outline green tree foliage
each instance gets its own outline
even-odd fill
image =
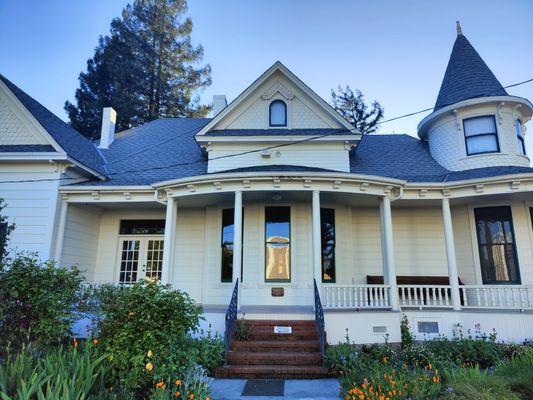
[[[71,125],[86,136],[96,139],[99,135],[102,111],[102,107],[111,106],[117,111],[117,129],[122,130],[162,117],[188,117],[205,116],[211,107],[200,104],[197,91],[211,84],[211,69],[209,65],[198,66],[203,57],[203,46],[193,46],[190,37],[193,25],[190,18],[183,18],[187,8],[186,0],[136,0],[124,9],[120,18],[116,18],[112,21],[110,35],[100,38],[93,57],[87,61],[87,71],[80,74],[79,78],[80,86],[75,92],[76,105],[67,101],[64,107],[69,116]]]
[[[369,134],[377,131],[379,121],[384,117],[384,110],[380,103],[375,101],[371,104],[371,108],[365,103],[363,94],[357,88],[355,92],[347,85],[345,89],[339,86],[337,90],[331,90],[332,104],[335,110],[354,126],[363,134]]]
[[[68,337],[72,323],[76,320],[76,308],[83,278],[80,272],[76,269],[69,270],[55,267],[52,263],[41,263],[35,256],[27,255],[17,255],[16,257],[0,262],[0,348],[8,344],[18,349],[22,344],[31,342],[40,345],[56,344]]]
[[[15,229],[15,225],[8,223],[8,219],[7,216],[3,215],[3,211],[6,207],[4,200],[0,197],[0,263],[8,255],[7,244],[11,232]]]

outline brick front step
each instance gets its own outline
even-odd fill
[[[316,340],[309,340],[287,341],[280,340],[258,341],[237,341],[233,340],[231,344],[231,350],[238,352],[244,351],[249,352],[277,352],[281,351],[292,352],[316,352],[320,351],[320,343]]]
[[[284,352],[229,352],[227,358],[228,364],[233,365],[281,365],[304,366],[322,366],[322,354],[319,352],[310,353],[302,352]]]
[[[267,329],[253,329],[249,340],[252,341],[257,341],[255,340],[263,341],[267,340],[272,341],[278,341],[276,340],[285,341],[314,340],[318,340],[319,338],[317,330],[305,330],[297,331],[293,330],[293,332],[289,334],[281,333],[274,333],[273,330]]]
[[[301,328],[316,329],[316,320],[284,320],[280,321],[276,320],[239,320],[239,323],[243,323],[251,327],[256,328],[262,329],[267,328],[272,328],[277,325],[278,326],[290,326],[294,328]]]
[[[223,378],[258,379],[315,379],[332,377],[335,375],[323,366],[296,366],[274,365],[230,365],[217,368],[215,372],[215,377],[219,378]]]

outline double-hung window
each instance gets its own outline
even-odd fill
[[[515,126],[518,144],[518,150],[519,154],[525,155],[526,153],[524,136],[523,135],[523,128],[521,120],[517,119],[515,122]]]
[[[234,240],[234,209],[222,209],[222,221],[221,244],[221,282],[232,282],[233,276],[233,262]],[[241,255],[241,277],[240,281],[242,282],[243,260]],[[241,246],[241,251],[243,250],[243,246]],[[243,219],[243,227],[244,225],[244,217]]]
[[[321,239],[322,261],[322,282],[335,283],[335,246],[336,242],[335,231],[335,210],[328,208],[321,208]]]
[[[289,282],[291,278],[290,262],[291,250],[290,206],[272,206],[265,208],[265,280],[268,282]]]
[[[468,156],[487,153],[495,153],[500,151],[496,126],[495,118],[492,114],[488,116],[484,116],[464,119],[463,122],[466,146],[466,151]]]
[[[517,255],[514,236],[511,209],[508,205],[495,207],[475,208],[474,210],[480,259],[482,279],[484,284],[491,284],[520,283],[520,279]]]

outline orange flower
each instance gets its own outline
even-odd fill
[[[98,344],[98,340],[97,339],[93,339],[93,341],[92,341],[94,345],[97,345]]]
[[[76,338],[73,340],[73,344],[75,348],[78,346],[78,340]]]
[[[193,393],[192,392],[189,396],[189,400],[195,399],[193,398],[195,397]]]
[[[162,381],[160,381],[156,383],[155,387],[158,388],[164,389],[165,387],[165,383]]]
[[[180,386],[182,383],[182,381],[178,379],[179,380],[177,380],[174,382],[176,386]]]
[[[153,370],[153,364],[149,362],[145,365],[145,369],[150,372],[151,371]]]
[[[386,365],[387,361],[387,357],[383,357],[383,361]]]
[[[182,394],[178,391],[177,390],[174,394],[174,397],[180,397],[181,395]]]

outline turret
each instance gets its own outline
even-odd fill
[[[525,123],[532,118],[533,106],[527,99],[510,96],[462,32],[459,22],[457,22],[457,35],[441,86],[433,112],[421,121],[418,127],[418,136],[428,142],[431,155],[445,168],[456,171],[485,167],[504,166],[529,166],[529,159],[525,149]]]

